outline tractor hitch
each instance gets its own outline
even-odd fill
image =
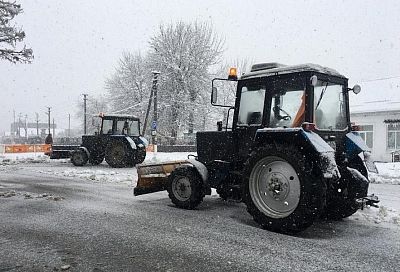
[[[363,210],[366,205],[378,208],[380,206],[376,205],[376,204],[380,202],[379,198],[375,195],[373,194],[368,196],[356,199],[357,204],[358,204],[360,209]]]

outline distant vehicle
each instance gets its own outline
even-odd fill
[[[233,198],[245,202],[247,210],[262,227],[269,230],[287,233],[299,232],[307,228],[320,216],[336,219],[348,217],[366,204],[374,206],[379,201],[376,196],[367,196],[369,184],[367,166],[371,172],[376,170],[368,148],[350,121],[349,92],[360,93],[360,86],[348,87],[348,79],[334,70],[313,64],[290,66],[273,63],[254,64],[249,73],[237,78],[236,69],[231,69],[228,79],[213,79],[211,99],[212,105],[228,108],[225,128],[221,120],[217,124],[217,131],[198,132],[196,136],[197,140],[197,157],[191,160],[179,161],[160,164],[138,165],[139,180],[133,194],[138,195],[167,189],[170,198],[176,206],[187,209],[193,209],[201,203],[205,195],[211,193],[211,188],[215,188],[223,199]],[[226,81],[237,82],[235,105],[226,105],[218,102],[216,82],[225,83]],[[228,127],[229,113],[233,110],[233,126]]]
[[[82,135],[82,145],[53,145],[52,150],[49,154],[51,159],[70,158],[72,163],[76,166],[82,166],[89,162],[93,165],[97,165],[103,162],[104,158],[111,167],[132,167],[139,163],[143,162],[146,156],[146,147],[148,143],[146,139],[140,135],[140,122],[139,118],[129,115],[113,115],[99,114],[101,122],[98,127],[100,129],[93,135]]]

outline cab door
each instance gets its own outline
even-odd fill
[[[236,160],[243,162],[246,160],[257,130],[264,127],[266,122],[266,115],[270,107],[270,102],[266,101],[267,96],[266,85],[259,81],[243,81],[238,86],[238,94],[236,102],[233,128],[233,132],[235,144],[235,149],[237,156]]]

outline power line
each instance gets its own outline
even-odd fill
[[[396,78],[400,78],[400,76],[394,76],[390,77],[384,77],[375,79],[365,80],[360,81],[362,82],[369,82],[378,81],[392,79]]]

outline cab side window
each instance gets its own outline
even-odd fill
[[[266,90],[265,87],[258,86],[256,87],[251,87],[243,86],[241,90],[241,95],[239,111],[237,126],[244,125],[261,125],[263,116],[264,104]]]
[[[102,134],[112,134],[112,132],[113,120],[108,120],[106,119],[104,120],[103,121]]]

